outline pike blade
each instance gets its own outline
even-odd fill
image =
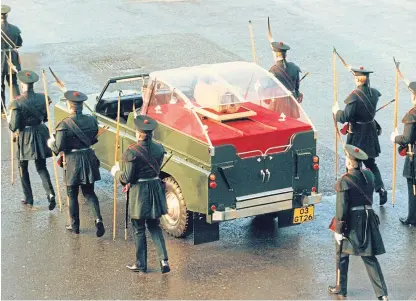
[[[268,39],[270,43],[274,42],[274,40],[272,36],[271,30],[269,16],[268,18]]]
[[[56,84],[57,84],[61,91],[65,93],[67,90],[67,88],[66,88],[64,83],[60,80],[52,70],[50,66],[49,69],[51,73],[55,79],[56,80]]]

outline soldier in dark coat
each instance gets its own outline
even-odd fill
[[[402,121],[404,124],[404,131],[402,135],[399,135],[396,131],[391,134],[391,141],[399,144],[401,149],[405,149],[407,152],[403,172],[403,176],[407,179],[408,193],[408,213],[407,217],[399,219],[402,224],[416,226],[416,193],[414,185],[416,185],[415,174],[416,167],[414,161],[414,155],[416,140],[416,82],[412,82],[407,86],[411,92],[411,98],[413,105],[412,109],[405,115]],[[409,144],[412,149],[409,149]]]
[[[378,137],[381,131],[381,129],[375,119],[377,103],[381,94],[378,90],[370,87],[369,79],[369,75],[372,71],[365,70],[362,66],[358,69],[351,69],[354,74],[357,88],[348,96],[344,102],[346,106],[344,110],[340,110],[337,103],[334,105],[332,110],[335,115],[338,122],[343,123],[349,122],[350,126],[350,130],[347,137],[347,143],[357,146],[361,149],[368,155],[368,159],[364,161],[365,166],[371,170],[375,177],[375,191],[379,193],[380,199],[380,205],[384,205],[387,201],[387,191],[385,190],[383,181],[378,167],[374,159],[381,153]]]
[[[9,82],[9,66],[7,62],[6,55],[9,56],[9,51],[11,48],[11,58],[12,64],[16,67],[17,71],[21,70],[19,55],[17,51],[17,48],[21,47],[23,42],[20,29],[18,27],[7,22],[7,18],[8,14],[12,9],[6,5],[2,5],[1,10],[1,22],[2,34],[1,45],[2,53],[1,57],[2,65],[1,88],[2,107],[6,105],[5,92],[5,84],[4,80],[8,81],[8,85],[12,84],[13,88],[13,93],[14,97],[20,95],[19,87],[17,81],[16,73],[12,73],[12,83]],[[4,33],[7,36],[3,37]],[[9,45],[11,41],[13,44]]]
[[[157,143],[152,140],[152,132],[157,127],[157,122],[148,116],[140,115],[135,118],[137,144],[130,145],[123,155],[123,170],[119,171],[118,165],[113,166],[111,172],[122,185],[129,185],[129,209],[132,225],[134,230],[136,246],[136,264],[126,267],[135,272],[146,272],[147,268],[147,247],[145,231],[145,223],[150,232],[152,240],[156,247],[162,273],[169,272],[168,256],[162,231],[159,225],[159,220],[161,216],[167,214],[167,207],[164,189],[161,182],[159,175],[165,152],[163,146]]]
[[[299,78],[300,68],[294,63],[286,61],[286,52],[291,48],[282,42],[272,42],[271,45],[276,63],[269,70],[292,94],[295,99],[300,103],[303,101],[303,94],[299,90],[299,86],[300,82]],[[293,101],[292,97],[285,97],[273,100],[272,99],[269,109],[277,112],[284,113],[285,115],[296,119],[300,117],[299,109]]]
[[[287,62],[286,57],[286,52],[291,48],[282,42],[272,42],[271,44],[274,54],[276,63],[270,68],[269,72],[273,73],[276,78],[289,90],[298,101],[300,104],[303,100],[303,93],[299,92],[300,80],[299,74],[301,71],[299,67],[295,63],[291,62]]]
[[[17,75],[22,84],[23,94],[14,99],[11,103],[8,119],[10,131],[18,134],[17,142],[18,144],[18,157],[21,181],[25,198],[22,203],[31,207],[33,206],[33,197],[28,168],[28,162],[34,160],[37,171],[41,178],[49,203],[49,210],[53,210],[56,206],[54,190],[51,181],[49,173],[46,167],[46,159],[52,156],[51,150],[47,147],[47,141],[49,137],[49,132],[47,126],[43,123],[47,122],[47,115],[45,99],[45,94],[34,93],[34,83],[38,81],[39,77],[35,72],[27,70],[22,70]]]
[[[72,224],[67,226],[66,229],[78,235],[80,225],[78,195],[80,186],[85,198],[92,204],[95,217],[96,233],[97,237],[103,236],[105,231],[100,210],[99,201],[94,191],[94,182],[101,180],[99,169],[100,162],[91,148],[91,146],[98,142],[96,138],[99,130],[96,118],[92,116],[82,114],[83,104],[88,98],[85,94],[77,91],[68,91],[63,95],[67,99],[67,103],[71,116],[64,119],[56,126],[56,130],[55,138],[48,139],[48,145],[56,155],[63,151],[64,156],[65,182],[69,199],[69,209],[72,221]]]
[[[388,292],[381,269],[376,256],[386,253],[379,229],[379,218],[372,208],[373,198],[373,194],[375,182],[373,173],[369,170],[361,170],[362,162],[368,158],[367,154],[362,150],[357,147],[347,144],[345,147],[347,153],[346,162],[347,171],[335,185],[337,196],[336,201],[335,232],[337,260],[341,251],[340,261],[336,263],[340,270],[340,288],[332,286],[328,288],[330,293],[337,294],[344,297],[347,295],[347,288],[349,257],[351,255],[361,256],[376,295],[381,300],[387,300]]]

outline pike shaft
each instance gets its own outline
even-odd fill
[[[47,86],[46,75],[45,70],[42,70],[43,81],[44,87],[45,102],[47,115],[48,122],[48,126],[50,137],[53,137],[52,131],[52,127],[50,115],[49,104],[49,99],[48,95]],[[60,211],[62,211],[62,203],[61,194],[60,190],[59,179],[56,162],[56,156],[54,152],[52,150],[53,163],[55,178],[58,197],[58,199]]]
[[[115,166],[118,162],[119,140],[120,132],[120,116],[121,96],[119,92],[118,100],[117,119],[116,135],[115,154]],[[116,228],[117,198],[117,181],[116,177],[114,177],[114,181],[113,208],[113,239],[115,242],[116,234]]]

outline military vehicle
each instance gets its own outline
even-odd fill
[[[297,225],[314,219],[314,205],[322,201],[318,190],[319,158],[316,154],[317,133],[311,121],[289,91],[269,72],[256,64],[242,61],[212,64],[158,71],[150,73],[110,78],[100,94],[90,95],[87,104],[93,109],[101,127],[108,126],[108,130],[99,137],[99,141],[94,147],[103,168],[110,170],[114,163],[118,94],[121,100],[120,123],[120,154],[135,141],[134,118],[136,114],[147,114],[159,122],[152,138],[163,145],[167,152],[163,169],[160,176],[165,184],[168,214],[162,217],[161,224],[164,230],[175,237],[184,237],[193,232],[195,244],[219,240],[219,223],[243,217],[266,216],[278,217],[278,227]],[[55,117],[58,121],[68,115],[64,98],[55,107]]]

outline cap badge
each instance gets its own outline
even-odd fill
[[[280,45],[283,45],[283,42],[279,42]]]
[[[361,65],[360,70],[364,70],[364,67],[362,66]]]
[[[74,92],[73,95],[73,96],[78,97],[79,95],[79,93],[78,92]]]
[[[149,122],[149,120],[145,119],[144,122],[144,124],[148,124]]]
[[[360,149],[356,148],[353,150],[358,153],[360,151],[358,150]]]
[[[26,76],[29,76],[27,77],[31,76],[30,72],[26,72]]]

